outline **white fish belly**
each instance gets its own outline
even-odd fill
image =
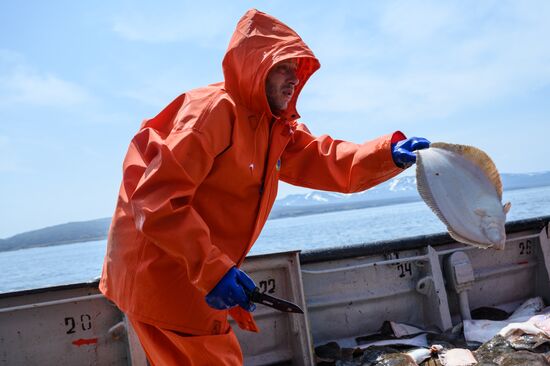
[[[487,246],[492,244],[483,232],[481,216],[475,210],[484,210],[486,214],[493,217],[504,226],[505,218],[499,196],[494,186],[481,169],[467,159],[453,152],[438,148],[430,148],[419,152],[420,158],[422,162],[424,177],[423,183],[431,194],[431,197],[423,197],[428,204],[439,216],[444,218],[450,232],[454,232],[463,238],[471,241],[475,244],[486,244]]]

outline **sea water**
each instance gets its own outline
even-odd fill
[[[418,202],[327,213],[271,220],[267,222],[261,235],[249,254],[262,254],[281,251],[315,249],[342,246],[445,232],[445,227],[423,202]],[[99,278],[106,247],[106,240],[95,241],[5,252],[0,252],[0,292],[7,292],[19,290],[90,281]],[[550,215],[550,186],[504,192],[503,202],[512,201],[512,208],[507,217],[509,221]]]

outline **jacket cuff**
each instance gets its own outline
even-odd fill
[[[259,332],[260,330],[255,321],[251,313],[248,312],[239,306],[229,309],[229,313],[241,329],[253,332]]]
[[[405,133],[404,135],[401,131],[395,131],[392,135],[391,140],[391,144],[394,144],[405,139],[406,139]]]
[[[213,289],[230,269],[236,265],[227,255],[222,253],[214,244],[205,262],[200,276],[194,285],[206,295]]]

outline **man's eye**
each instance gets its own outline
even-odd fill
[[[290,72],[292,70],[291,66],[287,65],[284,65],[280,66],[280,71],[283,72]]]

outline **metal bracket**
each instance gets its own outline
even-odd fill
[[[429,262],[432,278],[431,278],[433,285],[432,299],[437,299],[436,301],[432,301],[432,310],[435,315],[437,315],[437,324],[443,332],[451,328],[452,328],[452,323],[444,281],[437,251],[430,246],[428,246],[428,254]]]
[[[543,254],[545,266],[549,277],[550,279],[550,235],[549,231],[550,225],[547,224],[545,228],[543,228],[539,234],[539,241],[541,249],[542,254]]]
[[[128,318],[124,314],[124,324],[126,328],[128,343],[129,364],[132,366],[148,366],[148,363],[145,352],[142,347],[137,335],[130,322]]]

